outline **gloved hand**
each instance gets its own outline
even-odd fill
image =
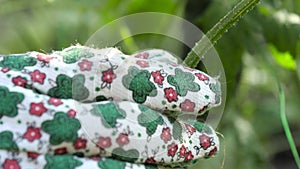
[[[165,166],[170,167],[182,167],[190,162],[199,158],[212,156],[219,150],[219,141],[214,130],[209,125],[192,120],[181,120],[174,118],[185,113],[197,114],[220,104],[221,100],[220,86],[217,80],[200,71],[181,66],[173,56],[162,50],[150,50],[129,56],[124,54],[115,48],[95,49],[82,46],[73,46],[61,51],[56,51],[49,55],[36,52],[0,57],[0,165],[5,169],[32,168],[58,169],[99,168],[103,169],[114,168],[153,168]]]

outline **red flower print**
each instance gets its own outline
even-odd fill
[[[150,164],[156,163],[156,159],[155,161],[154,157],[150,157],[146,159],[145,163]]]
[[[205,134],[203,134],[199,136],[200,142],[200,146],[205,150],[211,146],[211,138]]]
[[[3,169],[20,169],[21,167],[19,165],[17,160],[15,159],[5,159],[4,163],[3,164]]]
[[[166,88],[164,89],[165,97],[166,99],[167,97],[168,102],[176,101],[175,102],[179,99],[177,97],[177,93],[173,88],[169,87],[171,88]]]
[[[74,143],[73,141],[73,145],[76,150],[81,149],[82,149],[86,148],[87,140],[82,138],[77,138],[77,139]]]
[[[200,109],[198,113],[201,113],[205,111],[208,107],[208,105],[205,106],[201,109]]]
[[[173,143],[167,146],[168,152],[168,156],[170,156],[174,157],[178,149],[178,145],[173,142]]]
[[[40,155],[38,153],[34,152],[27,152],[27,157],[31,159],[38,159],[36,158]]]
[[[111,141],[110,137],[99,137],[99,139],[97,145],[98,147],[102,149],[107,148],[111,146]]]
[[[85,59],[83,60],[82,61],[78,63],[78,67],[79,66],[81,71],[90,71],[93,64],[93,63]]]
[[[187,70],[192,72],[195,71],[195,70],[189,67],[184,67],[186,66],[182,67]]]
[[[115,80],[116,76],[113,71],[113,69],[109,69],[107,70],[102,72],[102,79],[100,79],[104,82],[111,84],[114,78]]]
[[[209,77],[204,74],[200,73],[195,73],[195,77],[196,75],[200,81],[208,81],[209,79]]]
[[[179,151],[179,155],[180,157],[184,157],[185,156],[186,148],[184,145],[182,145]]]
[[[165,127],[167,128],[163,128],[162,131],[162,132],[160,136],[161,139],[164,140],[165,144],[166,143],[171,140],[172,134],[171,136],[170,129],[169,127]]]
[[[188,124],[185,124],[186,129],[187,129],[191,136],[192,135],[193,135],[194,132],[196,132],[196,129],[192,126]]]
[[[168,64],[174,67],[178,67],[179,66],[175,63],[172,62],[168,63]]]
[[[27,139],[28,141],[32,142],[37,139],[41,138],[40,128],[36,128],[31,126],[29,127],[28,127],[26,132],[24,133],[23,138]]]
[[[53,106],[58,106],[64,103],[60,100],[62,99],[54,98],[50,98],[48,102],[50,104],[55,105]]]
[[[67,113],[69,117],[75,118],[73,117],[75,117],[77,112],[73,109],[70,109]]]
[[[44,80],[46,76],[46,74],[39,71],[40,70],[35,70],[34,72],[30,72],[31,79],[34,83],[35,82],[42,84],[44,83]]]
[[[102,160],[102,158],[98,156],[93,156],[88,159],[90,159],[94,161],[98,161]]]
[[[154,82],[160,85],[163,85],[164,78],[161,74],[160,71],[155,71],[157,72],[152,72],[151,75],[153,76],[154,80]]]
[[[17,86],[19,86],[24,87],[26,84],[27,82],[28,81],[20,76],[18,76],[13,78],[12,77],[12,82]]]
[[[143,53],[139,53],[133,57],[136,57],[134,58],[147,59],[149,56],[150,55],[146,52],[141,52]]]
[[[185,101],[180,104],[180,109],[181,107],[182,111],[187,112],[193,112],[195,107],[195,103],[190,101],[191,100],[187,99]]]
[[[63,148],[58,148],[54,150],[54,154],[57,155],[67,154],[67,148],[65,147],[61,147]]]
[[[193,160],[194,156],[191,151],[189,151],[185,153],[184,157],[185,157],[184,161],[189,161]]]
[[[141,67],[143,68],[148,67],[149,67],[149,63],[145,60],[139,60],[135,63],[137,64]]]
[[[48,110],[44,107],[44,106],[42,102],[38,103],[31,103],[30,106],[30,111],[29,109],[30,114],[38,116],[40,116]]]
[[[49,62],[53,57],[50,55],[48,55],[40,53],[38,54],[37,55],[37,59],[40,61],[47,63],[49,63]]]
[[[7,68],[3,68],[0,70],[4,73],[6,73],[11,69]]]
[[[129,141],[128,134],[122,133],[120,134],[119,134],[118,138],[116,140],[117,142],[121,147],[129,143]]]
[[[208,156],[210,157],[216,154],[217,150],[217,147],[215,147],[209,152]]]

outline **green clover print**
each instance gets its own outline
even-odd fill
[[[176,140],[180,140],[180,141],[182,140],[182,136],[184,131],[183,130],[182,124],[178,123],[180,122],[175,119],[177,118],[172,117],[168,117],[169,122],[173,125],[172,134],[173,138]]]
[[[71,64],[77,62],[80,58],[84,57],[85,58],[89,58],[94,56],[94,54],[90,52],[86,49],[72,48],[71,49],[67,51],[63,51],[59,54],[62,56],[63,56],[63,61],[68,64]]]
[[[200,86],[196,83],[194,81],[195,78],[193,74],[188,72],[183,72],[181,69],[177,68],[175,70],[175,75],[171,75],[167,77],[167,79],[168,83],[175,87],[177,92],[179,96],[186,96],[188,91],[196,92],[200,90]]]
[[[133,100],[138,103],[144,103],[146,100],[147,96],[149,96],[153,97],[157,95],[157,90],[155,86],[150,80],[151,74],[146,70],[140,70],[137,68],[133,66],[131,66],[130,68],[129,66],[128,74],[123,77],[122,82],[125,87],[133,92]]]
[[[102,169],[110,169],[108,168],[117,169],[125,169],[126,164],[125,162],[111,159],[105,159],[107,160],[102,160],[98,162],[98,166]]]
[[[93,105],[93,109],[91,111],[92,114],[97,116],[101,116],[102,118],[102,122],[107,128],[111,128],[115,127],[117,119],[124,119],[126,116],[126,112],[123,110],[119,108],[117,104],[113,103],[109,102],[111,103],[103,104]]]
[[[164,122],[163,118],[155,111],[143,105],[138,105],[141,112],[141,113],[138,117],[138,123],[142,126],[146,127],[146,133],[150,136],[155,133],[156,130],[158,125],[162,125]]]
[[[146,164],[145,169],[157,169],[159,168],[155,165],[147,165]]]
[[[47,163],[44,168],[45,169],[74,169],[79,166],[83,164],[82,162],[76,159],[71,155],[67,155],[51,156],[47,155],[46,154],[45,159],[47,162]]]
[[[124,149],[119,147],[120,148],[115,148],[112,152],[112,157],[119,160],[131,162],[135,162],[139,157],[139,151],[135,149],[130,149],[126,151]]]
[[[183,129],[181,125],[178,121],[175,121],[173,125],[172,134],[174,139],[178,140],[182,140]]]
[[[29,66],[33,66],[37,64],[36,58],[31,57],[25,54],[20,54],[22,55],[14,55],[4,56],[2,61],[0,61],[0,67],[8,68],[14,70],[20,71],[21,70],[25,68],[23,67]]]
[[[85,79],[84,75],[80,74],[76,75],[72,78],[66,75],[62,74],[61,74],[57,76],[56,80],[57,86],[52,88],[48,91],[48,95],[52,97],[60,98],[65,99],[70,99],[72,98],[76,100],[82,100],[86,99],[89,95],[89,93],[88,89],[84,86],[85,80]]]
[[[53,145],[57,145],[63,142],[64,141],[68,142],[72,142],[76,140],[78,136],[77,132],[81,127],[81,125],[78,119],[73,118],[69,117],[66,113],[61,112],[57,112],[54,116],[54,119],[52,120],[48,120],[43,122],[41,127],[43,131],[49,134],[50,134],[50,143]]]
[[[0,133],[0,149],[13,150],[18,150],[18,146],[17,145],[13,140],[13,133],[9,131],[4,131]]]
[[[180,121],[175,120],[177,119],[173,117],[168,117],[169,122],[173,125],[172,134],[173,138],[176,140],[182,140],[183,129],[182,126],[179,122]]]
[[[211,83],[209,86],[211,90],[215,93],[215,104],[219,104],[221,101],[221,86],[219,82],[215,82],[217,83]]]
[[[213,132],[211,128],[206,124],[198,121],[187,121],[187,123],[191,125],[199,132],[207,133],[208,134],[212,134]]]
[[[14,117],[18,114],[18,110],[17,105],[21,103],[24,99],[24,95],[22,93],[14,92],[9,92],[8,88],[4,87],[5,86],[0,86],[0,118],[1,120],[2,116]]]

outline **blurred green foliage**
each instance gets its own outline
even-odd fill
[[[264,50],[274,57],[272,63],[275,67],[286,94],[287,104],[287,115],[298,149],[300,145],[300,120],[299,116],[300,104],[300,87],[299,83],[300,75],[300,0],[263,0],[256,8],[239,21],[237,25],[226,33],[215,46],[223,63],[226,74],[228,90],[226,108],[221,122],[217,130],[224,135],[222,142],[222,149],[216,157],[206,160],[200,160],[193,168],[220,168],[225,157],[225,169],[233,169],[243,168],[247,169],[260,168],[266,168],[270,169],[285,168],[294,169],[296,166],[291,155],[279,118],[278,94],[275,81],[268,71],[265,62],[260,58],[265,54],[256,49],[266,44]],[[206,32],[238,2],[238,0],[163,0],[77,0],[0,0],[0,54],[21,53],[32,50],[47,52],[54,50],[60,50],[76,43],[84,44],[89,37],[102,26],[120,17],[137,12],[162,12],[176,15],[187,19]],[[169,44],[171,51],[181,52],[183,59],[188,51],[182,44],[166,37],[154,35],[132,38],[139,49],[154,47],[158,48],[162,45]],[[118,45],[124,52],[131,53],[125,42]]]

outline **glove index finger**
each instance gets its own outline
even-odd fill
[[[176,58],[166,51],[157,49],[148,50],[129,56],[124,54],[116,48],[112,48],[96,49],[83,46],[72,46],[61,51],[56,51],[49,55],[33,52],[24,55],[12,56],[3,56],[0,60],[0,65],[3,75],[8,74],[11,76],[0,76],[4,80],[8,83],[26,88],[33,89],[52,97],[67,99],[73,99],[84,102],[88,102],[101,101],[108,98],[118,101],[123,100],[127,100],[146,105],[153,109],[164,111],[189,112],[197,113],[209,108],[219,105],[221,101],[221,94],[220,83],[214,78],[201,71],[178,65]]]
[[[209,108],[217,106],[221,103],[221,93],[220,84],[217,79],[211,77],[204,72],[179,65],[175,63],[176,59],[166,51],[154,49],[155,50],[144,51],[141,53],[126,57],[122,64],[114,71],[117,77],[111,85],[110,96],[117,100],[127,100],[146,105],[156,110],[166,111],[187,112],[192,112],[196,113],[201,112]]]

